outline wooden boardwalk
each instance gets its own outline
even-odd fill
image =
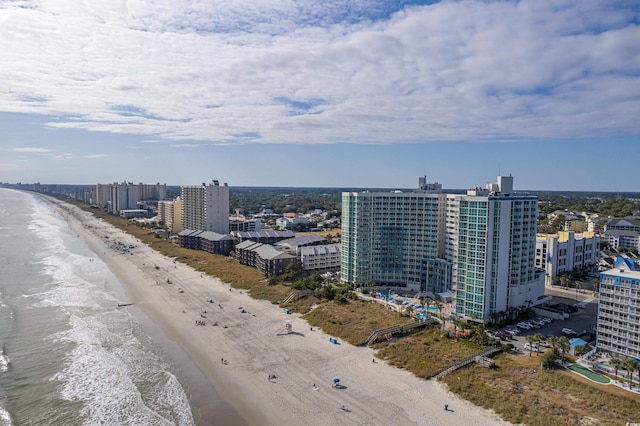
[[[478,362],[484,365],[488,364],[486,360],[488,356],[492,355],[503,350],[502,345],[495,345],[487,348],[473,355],[463,359],[455,363],[436,372],[431,378],[436,378],[443,377],[449,373],[461,368],[474,362]]]
[[[432,318],[424,321],[419,321],[412,323],[404,325],[400,325],[377,330],[372,333],[365,342],[365,345],[369,345],[377,340],[377,339],[386,335],[392,335],[396,333],[406,332],[411,330],[429,325],[438,323],[438,321]]]

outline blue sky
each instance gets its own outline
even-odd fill
[[[449,188],[481,186],[501,173],[514,175],[516,189],[620,191],[638,191],[640,147],[640,3],[636,1],[569,0],[479,1],[352,1],[193,0],[82,2],[63,0],[0,0],[0,182],[87,183],[122,181],[195,185],[215,178],[232,186],[414,187],[420,174]]]

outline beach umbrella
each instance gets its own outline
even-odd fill
[[[333,383],[336,384],[340,382],[340,379],[336,377],[337,378],[333,378]]]
[[[240,310],[244,308],[242,306],[238,306],[237,309]]]

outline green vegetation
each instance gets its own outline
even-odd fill
[[[603,216],[609,216],[622,217],[632,215],[634,211],[640,210],[640,202],[630,200],[624,197],[613,194],[593,193],[595,194],[571,194],[567,195],[561,194],[546,194],[542,193],[538,194],[539,200],[539,210],[547,214],[557,210],[565,210],[580,212],[585,211],[599,214]]]

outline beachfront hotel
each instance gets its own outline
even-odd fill
[[[487,321],[494,312],[506,312],[511,308],[529,307],[540,303],[544,297],[543,272],[535,267],[537,196],[514,196],[512,176],[500,176],[497,183],[468,190],[466,194],[443,193],[441,184],[426,184],[426,178],[420,178],[418,189],[411,192],[394,191],[386,192],[343,192],[342,200],[341,280],[358,285],[373,285],[381,291],[403,292],[408,291],[434,295],[452,290],[455,295],[456,314],[465,319]]]
[[[631,258],[617,257],[613,268],[600,274],[599,297],[596,343],[597,350],[619,356],[640,359],[640,268]]]
[[[182,229],[194,230],[211,231],[220,234],[229,234],[229,188],[227,184],[220,185],[218,181],[214,180],[208,185],[204,184],[196,186],[181,186],[182,218]]]

